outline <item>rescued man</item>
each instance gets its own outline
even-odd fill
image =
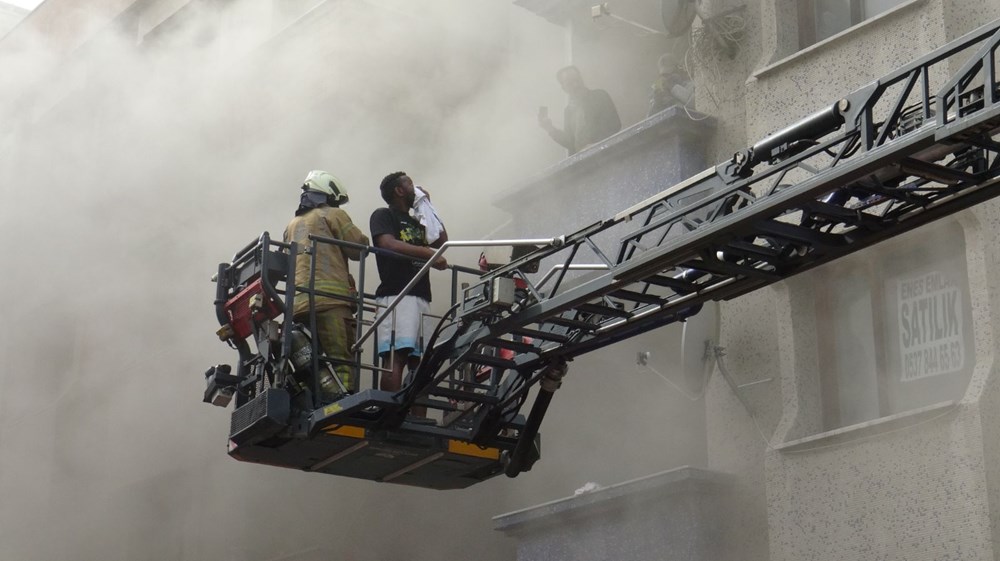
[[[345,389],[349,394],[358,390],[353,384],[349,363],[352,359],[351,347],[356,339],[356,323],[352,298],[356,297],[355,282],[349,272],[347,259],[358,261],[361,253],[358,249],[321,242],[316,243],[315,252],[307,259],[304,252],[313,245],[310,235],[336,239],[368,246],[368,239],[340,206],[349,202],[348,194],[342,182],[326,171],[315,170],[308,173],[303,185],[299,206],[284,233],[284,242],[297,242],[299,254],[296,262],[295,279],[298,290],[294,299],[294,320],[309,326],[309,294],[300,291],[310,285],[310,267],[315,263],[315,303],[317,336],[325,356],[345,362],[333,365],[340,384],[330,376],[319,375],[320,402],[327,403],[337,400]],[[336,296],[320,296],[320,292]]]
[[[380,184],[381,195],[387,206],[374,211],[370,219],[370,230],[375,246],[409,258],[376,253],[376,261],[381,282],[376,291],[378,309],[383,311],[403,290],[424,264],[448,238],[446,230],[442,227],[439,235],[432,243],[428,243],[425,227],[409,213],[417,197],[413,181],[404,171],[388,174]],[[425,274],[377,327],[378,353],[388,371],[381,374],[380,389],[387,391],[398,391],[402,385],[404,368],[416,368],[422,354],[421,327],[430,308],[431,292],[429,275]],[[432,265],[437,269],[445,269],[448,264],[444,257],[438,257]],[[413,415],[420,418],[425,414],[423,408],[413,408]]]

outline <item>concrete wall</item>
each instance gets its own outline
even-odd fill
[[[691,467],[681,467],[603,488],[590,488],[573,496],[496,517],[497,529],[518,540],[517,560],[522,561],[600,561],[617,558],[639,561],[695,561],[710,559],[721,561],[742,559],[738,556],[729,556],[722,550],[728,477]]]
[[[837,284],[835,263],[723,305],[723,345],[727,350],[727,366],[739,383],[775,376],[774,382],[747,387],[742,394],[751,411],[744,410],[728,385],[715,377],[707,396],[709,468],[736,474],[742,507],[732,515],[738,531],[731,538],[750,558],[786,561],[808,559],[995,559],[996,515],[996,375],[993,358],[997,294],[994,269],[999,205],[988,202],[949,220],[963,230],[973,328],[966,341],[975,343],[975,364],[968,387],[954,400],[899,416],[834,431],[824,426],[824,367],[820,348],[824,316],[817,291]],[[921,0],[910,2],[801,52],[789,37],[795,29],[794,3],[766,0],[747,5],[750,37],[738,57],[750,72],[735,73],[728,81],[745,96],[719,109],[722,116],[745,117],[745,134],[719,135],[719,156],[750,144],[944,43],[1000,16],[1000,7],[994,3]],[[936,238],[933,225],[906,235],[896,246],[869,249],[855,259],[878,263],[886,251],[898,251]]]
[[[716,372],[709,382],[705,399],[708,469],[734,475],[728,490],[730,503],[720,557],[780,560],[903,559],[995,559],[1000,474],[997,402],[1000,398],[993,357],[998,296],[995,267],[1000,205],[991,202],[819,269],[723,304],[721,345],[727,350],[723,365],[739,389],[735,389]],[[699,2],[704,16],[723,15],[735,52],[720,52],[708,38],[706,24],[696,19],[688,56],[697,84],[697,109],[715,117],[716,133],[708,138],[707,163],[726,161],[730,155],[977,27],[1000,17],[1000,4],[975,0],[909,0],[815,45],[799,49],[799,12],[804,4],[791,0],[760,0],[747,3],[721,0]],[[965,368],[950,383],[900,381],[890,355],[898,319],[884,300],[872,305],[872,317],[857,351],[877,353],[881,372],[867,373],[882,380],[878,396],[845,392],[831,388],[831,352],[851,352],[851,347],[832,340],[830,330],[844,326],[829,302],[840,286],[860,286],[880,295],[893,277],[857,277],[859,271],[898,267],[901,256],[913,256],[927,270],[962,268],[963,311],[969,322],[964,332]],[[580,6],[571,2],[525,2],[544,16],[571,23],[574,61],[584,69],[606,56],[611,38],[594,30]],[[932,89],[962,62],[958,57],[931,77]],[[637,61],[646,56],[642,45],[616,44]],[[523,539],[522,558],[532,559],[530,543],[551,543],[537,536]],[[875,404],[880,411],[861,414],[862,422],[851,421],[863,403]],[[621,12],[633,9],[636,19],[651,17],[640,7],[623,1]],[[948,249],[935,250],[932,241],[945,240]],[[605,66],[603,76],[615,74]]]

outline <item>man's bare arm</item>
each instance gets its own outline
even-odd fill
[[[432,247],[420,246],[407,243],[397,239],[390,234],[381,234],[375,238],[375,245],[380,248],[425,261],[431,259],[436,251]],[[437,258],[433,265],[437,270],[445,269],[448,265],[447,260],[442,256]]]

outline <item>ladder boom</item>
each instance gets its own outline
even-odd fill
[[[1000,144],[994,138],[1000,130],[1000,83],[996,75],[1000,22],[991,23],[852,93],[791,126],[740,151],[728,160],[614,215],[563,237],[563,245],[542,247],[484,275],[466,294],[487,292],[502,277],[527,278],[526,296],[520,306],[460,314],[455,320],[466,327],[443,336],[452,350],[447,368],[461,368],[464,349],[484,347],[499,338],[518,339],[530,334],[531,348],[517,347],[504,364],[528,381],[518,395],[525,394],[537,378],[531,374],[558,360],[567,360],[697,313],[702,302],[735,298],[1000,195]],[[560,268],[554,283],[536,287],[522,271],[533,262]],[[945,74],[949,58],[964,55],[970,58],[957,72]],[[932,77],[950,76],[937,91],[932,90]],[[596,271],[575,275],[582,261]],[[445,365],[429,363],[420,367],[436,370]]]

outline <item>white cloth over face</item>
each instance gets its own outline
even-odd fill
[[[420,187],[416,186],[414,188],[415,197],[413,205],[414,216],[425,229],[426,240],[428,244],[433,244],[440,236],[444,229],[443,224],[439,218],[427,194]]]

